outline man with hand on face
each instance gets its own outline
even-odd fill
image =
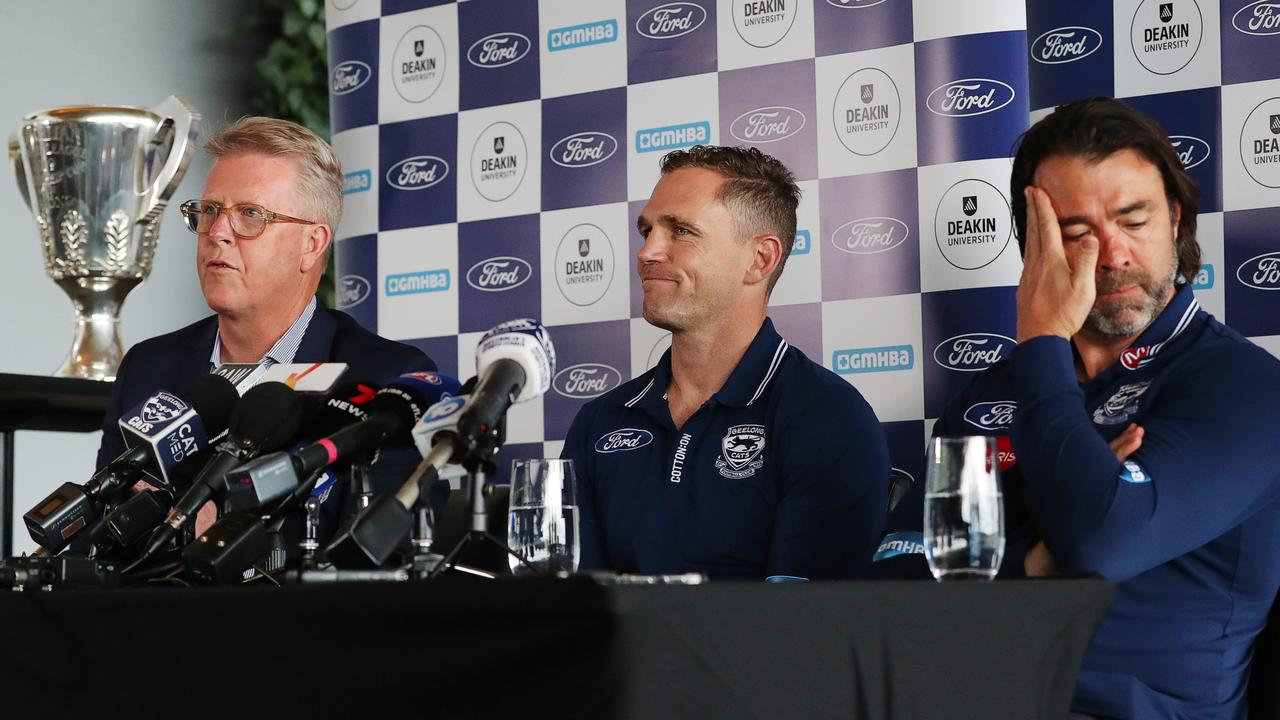
[[[264,117],[245,117],[226,128],[205,146],[215,159],[201,198],[183,203],[180,210],[197,243],[197,272],[204,298],[215,315],[171,333],[138,343],[122,359],[105,419],[97,466],[103,466],[125,450],[118,423],[123,410],[137,406],[158,390],[180,391],[198,377],[226,363],[276,364],[326,362],[348,363],[347,380],[382,384],[403,373],[435,369],[434,363],[416,348],[382,338],[358,325],[349,315],[323,307],[316,296],[342,210],[342,173],[339,159],[326,141],[297,123]],[[390,461],[375,463],[374,481],[383,476],[392,491],[412,468],[413,458]],[[213,505],[203,508],[196,524],[198,532],[213,521]]]
[[[1025,265],[1017,292],[1017,347],[1008,359],[983,372],[948,406],[935,435],[993,434],[1012,444],[1001,459],[1009,544],[1001,576],[1099,573],[1118,584],[1116,601],[1094,636],[1080,674],[1072,710],[1086,717],[1157,718],[1242,718],[1253,639],[1263,627],[1280,583],[1280,411],[1280,362],[1200,309],[1190,285],[1201,260],[1195,236],[1198,192],[1158,124],[1115,99],[1091,98],[1063,105],[1024,134],[1014,161],[1010,190]],[[891,523],[899,541],[912,513],[918,530],[923,498],[918,494]],[[875,566],[905,570],[911,561],[884,543]]]
[[[671,332],[673,342],[656,367],[582,407],[569,430],[563,456],[574,460],[578,478],[582,568],[646,574],[697,572],[720,578],[763,579],[819,579],[852,577],[861,570],[885,521],[889,463],[885,438],[872,410],[853,387],[782,340],[766,315],[768,297],[793,246],[799,191],[790,173],[779,161],[753,149],[698,146],[663,157],[660,179],[636,224],[644,242],[636,258],[646,321]]]

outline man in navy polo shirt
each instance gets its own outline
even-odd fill
[[[1072,709],[1088,718],[1243,718],[1252,642],[1265,623],[1280,583],[1280,413],[1280,362],[1201,310],[1189,285],[1201,262],[1195,233],[1198,192],[1159,125],[1117,100],[1096,97],[1062,106],[1026,133],[1015,157],[1011,186],[1024,266],[1017,294],[1017,347],[1007,361],[993,365],[952,401],[935,428],[936,435],[985,434],[999,437],[1009,544],[1001,576],[1100,573],[1117,583],[1117,600],[1095,634],[1080,674]],[[904,501],[878,554],[873,574],[928,573],[920,556],[901,552],[908,546],[918,549],[923,497],[918,491],[913,502]]]
[[[790,172],[780,162],[754,149],[699,146],[665,155],[661,177],[636,225],[645,241],[636,258],[644,293],[643,312],[647,322],[672,332],[672,346],[653,369],[582,407],[566,439],[564,457],[573,459],[578,473],[582,545],[581,568],[646,574],[700,572],[715,578],[766,579],[821,579],[853,577],[860,572],[885,524],[889,462],[886,442],[873,411],[853,387],[782,340],[766,315],[767,300],[793,245],[799,191]]]

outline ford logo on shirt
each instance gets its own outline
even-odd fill
[[[597,363],[581,363],[564,369],[557,373],[553,380],[553,386],[558,393],[566,397],[581,399],[598,397],[621,383],[621,372],[610,366]]]
[[[1174,135],[1169,137],[1170,142],[1185,169],[1190,169],[1203,163],[1212,154],[1208,142],[1193,136]]]
[[[595,444],[595,450],[599,453],[609,453],[632,450],[644,447],[650,444],[654,436],[647,430],[632,428],[625,428],[610,432],[600,437]]]
[[[1062,64],[1079,60],[1090,55],[1102,46],[1103,40],[1102,34],[1091,28],[1080,26],[1066,26],[1047,31],[1035,39],[1031,46],[1031,56],[1034,61],[1044,64]]]
[[[587,131],[574,134],[561,139],[553,145],[548,155],[555,164],[569,168],[578,168],[592,166],[608,160],[617,151],[618,143],[613,136],[603,132],[593,131]]]
[[[950,82],[936,88],[927,96],[926,107],[935,114],[948,117],[968,117],[994,112],[1010,104],[1015,96],[1015,91],[1011,86],[1001,81],[987,78],[967,78]]]
[[[641,15],[636,22],[636,29],[639,34],[647,38],[663,40],[676,38],[690,33],[698,29],[707,20],[707,11],[701,6],[692,2],[671,2],[656,7]]]
[[[373,75],[369,65],[361,61],[347,61],[335,65],[331,73],[331,91],[333,95],[338,96],[352,93],[364,86]]]
[[[478,290],[488,292],[498,292],[512,289],[521,285],[531,277],[532,271],[529,263],[520,258],[511,256],[500,256],[479,261],[467,271],[466,278],[467,284]]]
[[[1271,291],[1280,290],[1280,252],[1271,252],[1256,256],[1242,263],[1237,270],[1237,277],[1240,282],[1248,287],[1260,290]]]
[[[449,172],[449,164],[440,157],[426,155],[406,158],[396,163],[389,168],[386,174],[386,180],[389,185],[402,190],[419,190],[431,187],[444,180]]]
[[[963,417],[965,421],[983,430],[992,431],[1010,429],[1016,409],[1016,402],[1009,400],[975,403],[966,410]]]
[[[522,34],[514,32],[501,32],[484,37],[472,44],[467,52],[467,59],[472,65],[483,68],[498,68],[513,64],[523,58],[531,48],[531,40]]]
[[[973,372],[984,370],[1008,356],[1015,344],[1011,338],[999,334],[978,332],[960,335],[944,340],[934,350],[934,359],[940,366],[954,371]]]

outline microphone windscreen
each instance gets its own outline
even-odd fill
[[[178,393],[178,397],[192,406],[203,424],[207,437],[214,438],[227,430],[231,415],[240,398],[233,383],[223,377],[213,374],[201,376]]]
[[[255,447],[258,452],[270,452],[284,447],[298,435],[302,427],[305,414],[304,404],[297,393],[286,385],[278,382],[266,382],[258,385],[246,392],[233,411],[230,424],[230,433],[235,440]]]

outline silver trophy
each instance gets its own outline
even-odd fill
[[[76,330],[70,353],[55,375],[112,382],[123,354],[119,315],[125,296],[150,273],[155,252],[161,212],[183,176],[195,146],[200,114],[182,99],[171,96],[155,107],[67,106],[28,114],[10,140],[9,151],[18,186],[38,225],[46,272],[71,298],[76,314]]]

